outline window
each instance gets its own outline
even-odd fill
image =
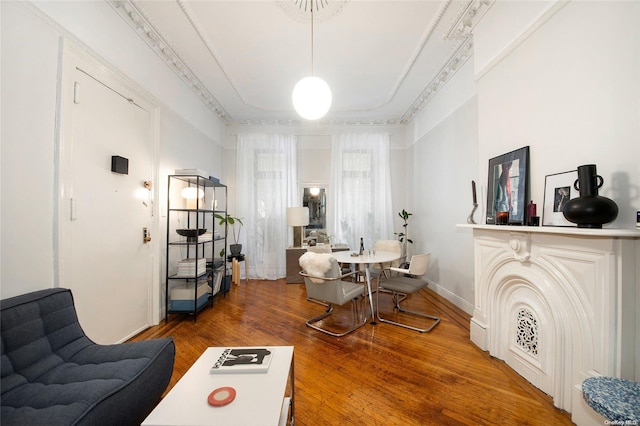
[[[347,243],[351,247],[358,247],[360,238],[363,238],[367,247],[372,247],[376,240],[393,238],[391,195],[390,189],[389,138],[387,133],[381,134],[344,134],[337,137],[332,146],[332,186],[335,196],[331,230],[337,242]]]

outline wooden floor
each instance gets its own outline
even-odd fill
[[[147,330],[132,340],[172,336],[176,346],[175,366],[169,389],[176,383],[208,346],[294,345],[295,358],[295,422],[297,426],[343,425],[571,425],[570,415],[555,408],[550,397],[539,391],[505,364],[477,348],[469,339],[469,316],[427,288],[407,299],[409,307],[427,309],[430,313],[441,317],[441,323],[429,333],[424,334],[387,324],[367,325],[344,337],[336,338],[306,327],[305,320],[322,313],[325,308],[307,300],[303,284],[286,284],[284,280],[272,281],[242,281],[241,285],[234,285],[228,295],[215,299],[213,307],[202,311],[195,322],[188,316],[172,315],[168,324],[164,322]],[[334,314],[337,319],[351,319],[347,305]],[[383,294],[381,307],[390,308],[390,297]]]

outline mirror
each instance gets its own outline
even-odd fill
[[[329,243],[326,241],[326,193],[325,188],[317,186],[303,187],[303,196],[302,205],[309,208],[309,225],[306,226],[305,231],[305,239],[309,242],[313,241],[313,243]]]

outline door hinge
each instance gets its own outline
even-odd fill
[[[79,104],[80,102],[80,86],[79,82],[74,82],[73,95],[73,100],[74,104]]]
[[[72,197],[70,200],[70,220],[73,221],[77,219],[77,202]]]

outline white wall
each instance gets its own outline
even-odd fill
[[[409,172],[409,194],[408,209],[413,215],[409,221],[409,234],[414,243],[410,248],[410,253],[431,252],[430,267],[426,276],[431,288],[470,314],[473,309],[473,244],[470,231],[456,228],[457,224],[465,223],[472,209],[471,181],[475,180],[478,185],[480,178],[477,165],[478,130],[477,115],[477,100],[473,75],[473,57],[464,65],[438,93],[414,121],[409,132],[411,145],[406,152]],[[478,223],[481,215],[477,211],[474,217]]]
[[[56,283],[57,256],[65,253],[56,253],[54,247],[55,215],[55,196],[57,169],[56,142],[58,137],[56,124],[59,56],[61,41],[66,38],[99,56],[109,68],[148,92],[161,104],[158,125],[161,155],[159,167],[162,187],[157,189],[161,199],[166,191],[166,174],[176,168],[202,168],[215,175],[223,172],[221,156],[223,125],[139,38],[105,2],[37,2],[39,9],[28,3],[0,1],[2,66],[1,71],[2,99],[1,168],[1,226],[0,297],[4,298],[34,290],[53,287]]]
[[[474,30],[474,56],[436,96],[410,126],[409,173],[412,184],[410,205],[415,215],[412,236],[420,242],[412,248],[431,251],[434,258],[428,280],[436,285],[436,290],[470,313],[473,304],[472,283],[473,262],[470,231],[453,227],[454,223],[464,223],[470,209],[469,180],[474,179],[478,183],[480,209],[476,214],[476,221],[482,224],[486,201],[487,165],[490,158],[527,145],[531,147],[531,197],[542,211],[545,175],[576,169],[581,164],[595,163],[606,182],[599,193],[616,201],[620,210],[617,220],[607,226],[633,229],[636,210],[640,209],[640,45],[640,2],[550,2],[495,2]]]
[[[2,161],[1,174],[1,266],[0,289],[2,297],[52,286],[54,270],[53,236],[54,186],[54,155],[53,142],[56,118],[55,114],[58,53],[58,42],[57,33],[19,5],[2,1],[1,6],[1,50],[2,54],[1,73],[2,97],[1,116],[2,128],[1,139]]]
[[[620,210],[618,218],[609,226],[619,228],[634,228],[635,211],[640,209],[640,28],[640,3],[611,1],[575,1],[567,3],[541,2],[520,6],[520,2],[496,2],[475,29],[476,57],[478,84],[479,124],[479,165],[481,176],[486,176],[488,159],[527,145],[531,148],[531,197],[542,210],[545,175],[572,170],[583,164],[596,164],[605,182],[599,193],[616,201]],[[510,28],[500,38],[496,37],[496,28]]]

